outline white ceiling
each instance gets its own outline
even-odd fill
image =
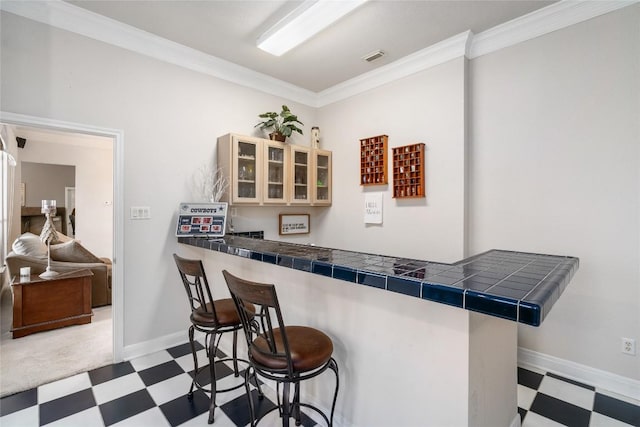
[[[468,30],[476,34],[556,2],[539,0],[410,0],[371,0],[319,34],[280,57],[272,56],[256,48],[257,37],[302,2],[282,0],[188,0],[175,1],[155,0],[66,0],[71,4],[143,30],[172,41],[273,77],[313,92],[318,92],[392,62]],[[384,57],[371,63],[361,60],[362,56],[378,49],[385,51]]]

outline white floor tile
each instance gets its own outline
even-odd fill
[[[630,427],[630,425],[617,420],[595,412],[591,414],[589,427]]]
[[[546,375],[542,381],[538,390],[540,392],[580,407],[591,411],[593,407],[595,392]]]
[[[0,426],[5,427],[14,427],[37,426],[39,425],[39,407],[37,405],[18,411],[17,411],[5,416],[0,417]]]
[[[523,386],[519,384],[517,386],[517,395],[518,407],[522,408],[528,411],[536,395],[537,391],[528,387]]]
[[[192,379],[190,375],[185,373],[147,387],[147,389],[157,406],[165,403],[181,396],[186,396],[192,383]]]
[[[40,404],[86,389],[91,388],[91,384],[89,376],[87,372],[82,373],[38,387],[38,403]]]
[[[167,351],[163,350],[158,352],[136,358],[131,360],[130,362],[136,371],[139,371],[173,360],[173,358]]]
[[[241,371],[240,376],[236,377],[233,374],[233,373],[218,380],[217,385],[217,390],[221,390],[238,386],[243,391],[245,390],[244,385],[244,376]]]
[[[522,427],[562,427],[563,425],[547,418],[532,412],[528,412],[523,423],[522,422]]]
[[[112,427],[164,427],[170,425],[158,407],[154,407],[137,415],[112,425]],[[200,425],[202,426],[206,425],[206,419],[204,423]]]
[[[98,407],[93,407],[86,410],[47,424],[47,426],[56,427],[65,427],[88,426],[103,426],[104,424],[100,411]]]
[[[191,353],[186,355],[175,359],[176,363],[186,372],[189,372],[194,369],[193,357]],[[198,361],[199,367],[205,366],[209,364],[209,360],[204,349],[196,353]]]
[[[119,377],[112,380],[97,385],[93,387],[94,396],[98,405],[105,403],[145,388],[145,385],[138,374],[134,372],[134,373]]]
[[[214,415],[214,422],[211,426],[218,427],[236,427],[234,423],[228,418],[220,408],[216,408]],[[208,411],[199,416],[192,419],[180,425],[180,427],[197,427],[208,426]]]

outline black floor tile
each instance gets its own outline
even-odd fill
[[[184,370],[173,360],[161,364],[138,372],[138,374],[141,378],[143,382],[147,387],[178,375],[184,373]]]
[[[121,363],[113,364],[99,368],[89,371],[89,375],[91,383],[94,386],[111,380],[126,375],[133,373],[135,370],[130,362],[123,362]]]
[[[588,427],[589,425],[591,412],[587,410],[569,403],[541,393],[538,393],[534,399],[529,410],[550,419],[569,427]]]
[[[544,377],[544,375],[522,368],[518,367],[517,373],[518,383],[522,385],[532,389],[537,390],[541,382]]]
[[[577,386],[593,391],[595,391],[595,387],[590,385],[585,384],[577,381],[566,378],[549,372],[546,375],[552,378],[554,378],[571,384]]]
[[[522,408],[518,407],[518,412],[520,416],[521,422],[523,421],[528,411]]]
[[[188,354],[192,354],[190,344],[189,342],[167,349],[171,356],[175,358],[178,358]],[[205,348],[203,346],[199,341],[195,341],[194,345],[197,352]]]
[[[105,425],[108,426],[141,413],[156,406],[156,405],[152,398],[146,389],[144,389],[105,403],[99,406]]]
[[[160,406],[161,411],[167,419],[171,426],[176,426],[198,416],[203,413],[208,412],[210,404],[210,399],[208,395],[201,391],[194,391],[192,400],[185,396],[181,396]],[[218,407],[216,411],[220,410]]]
[[[198,374],[197,379],[198,383],[202,386],[208,386],[211,382],[211,377],[210,372],[209,365],[205,365],[204,367],[199,367],[200,372]],[[219,380],[233,374],[233,369],[229,367],[224,363],[215,363],[215,374],[217,379]],[[192,378],[195,371],[190,371],[189,374]],[[244,381],[241,378],[240,381]]]
[[[23,409],[33,406],[37,404],[37,389],[33,389],[7,396],[0,399],[0,416],[4,416]]]
[[[220,407],[227,417],[232,420],[236,426],[245,426],[251,422],[250,411],[250,406],[246,394],[242,394],[242,395],[231,401],[224,404]],[[275,404],[265,397],[262,400],[258,399],[258,391],[254,389],[251,393],[257,418],[274,408],[277,408]]]
[[[96,406],[96,402],[93,393],[91,389],[87,389],[44,403],[39,406],[39,412],[40,424],[41,426]]]
[[[635,426],[640,426],[640,407],[602,394],[596,393],[594,401],[594,411],[623,422]]]

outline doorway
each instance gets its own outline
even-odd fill
[[[122,130],[109,129],[83,124],[66,122],[5,112],[0,112],[0,123],[16,126],[28,127],[37,131],[50,131],[72,135],[97,136],[102,138],[110,144],[113,154],[111,163],[113,198],[112,203],[108,203],[108,207],[112,210],[112,217],[113,229],[110,237],[112,244],[110,257],[113,261],[112,268],[112,333],[113,363],[123,361],[123,297],[122,292],[123,274],[120,261],[123,253],[123,225],[124,217],[122,208],[123,202],[123,156],[122,152],[123,134]],[[74,205],[78,202],[74,199]]]

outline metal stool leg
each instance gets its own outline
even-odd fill
[[[211,424],[214,422],[214,415],[216,404],[216,398],[217,384],[215,370],[215,358],[216,350],[215,339],[217,334],[215,332],[211,334],[214,336],[209,335],[210,342],[209,343],[209,351],[208,351],[210,371],[211,383],[211,396],[209,414],[208,423]]]
[[[233,356],[234,376],[237,377],[239,376],[238,362],[237,351],[237,334],[238,330],[236,328],[233,332],[233,349],[232,347]]]
[[[330,423],[329,422],[330,427],[333,426],[333,420],[339,386],[339,371],[337,363],[332,357],[330,361],[329,368],[335,373],[336,379],[336,385],[334,395],[331,412]]]
[[[197,357],[194,340],[194,326],[192,325],[189,329],[189,338],[191,350],[194,361],[194,373],[193,380],[191,384],[189,392],[187,396],[189,400],[193,400],[193,391],[195,386],[198,369],[198,364]]]
[[[301,419],[300,398],[300,383],[296,382],[294,385],[293,411],[293,416],[295,420],[295,425],[300,427],[301,423]]]
[[[284,381],[283,385],[282,412],[282,423],[283,427],[289,427],[289,419],[291,415],[291,403],[289,399],[290,383]]]

